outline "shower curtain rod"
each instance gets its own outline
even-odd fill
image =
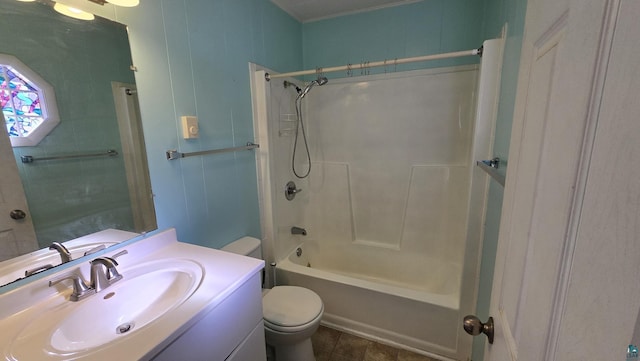
[[[317,74],[341,71],[349,71],[359,69],[368,69],[374,67],[395,65],[408,63],[442,59],[460,57],[477,55],[482,56],[482,51],[483,47],[470,50],[446,53],[414,57],[395,59],[373,62],[365,62],[357,64],[350,64],[348,65],[299,71],[277,74],[272,75],[268,73],[265,73],[265,79],[268,81],[277,78],[292,77],[304,75]]]

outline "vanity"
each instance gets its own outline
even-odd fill
[[[264,266],[263,261],[208,248],[178,242],[174,228],[109,248],[58,271],[50,270],[34,276],[32,280],[0,295],[0,333],[0,346],[5,360],[193,360],[266,361],[261,298],[261,271]]]

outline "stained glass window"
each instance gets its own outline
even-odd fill
[[[22,76],[14,69],[9,66],[4,65],[0,65],[0,103],[5,119],[7,130],[10,136],[14,137],[27,136],[37,127],[43,122],[41,104],[39,90],[35,85],[31,84],[29,80]]]
[[[53,88],[34,72],[16,58],[5,54],[0,54],[0,106],[5,119],[5,126],[13,146],[30,146],[38,144],[59,122]]]

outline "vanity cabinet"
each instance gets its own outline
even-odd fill
[[[193,324],[179,337],[158,354],[149,359],[156,361],[266,361],[266,354],[264,333],[260,274],[256,273],[229,295],[214,308]]]

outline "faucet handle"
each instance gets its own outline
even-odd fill
[[[303,190],[298,188],[297,188],[296,184],[292,181],[290,181],[286,184],[285,189],[285,198],[290,201],[294,199],[297,193],[301,192]]]
[[[39,266],[25,271],[25,277],[27,277],[37,273],[42,272],[49,269],[55,267],[51,264],[47,264],[45,265]]]
[[[87,256],[102,250],[106,249],[106,246],[103,244],[96,246],[88,250],[84,253],[84,256]]]
[[[125,248],[125,250],[123,250],[115,254],[108,258],[110,258],[114,260],[119,257],[124,255],[128,254],[128,252]]]
[[[75,302],[85,298],[90,295],[95,293],[95,290],[89,287],[83,279],[79,272],[77,270],[73,270],[59,275],[49,280],[49,288],[56,284],[62,281],[67,280],[73,280],[73,292],[70,297],[70,300]]]

